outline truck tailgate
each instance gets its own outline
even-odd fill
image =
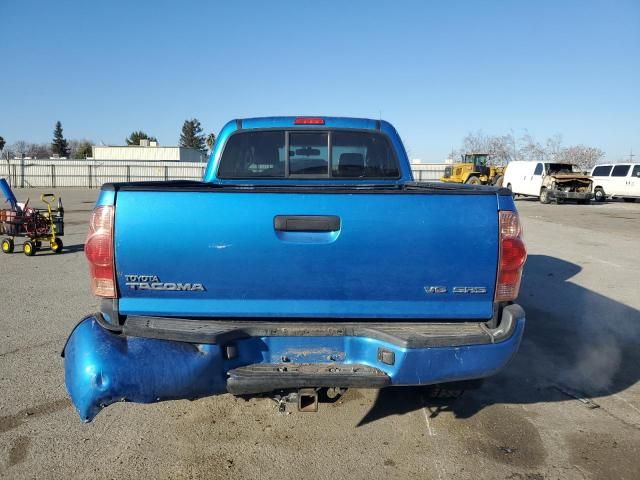
[[[497,195],[442,194],[419,192],[386,193],[376,192],[308,193],[277,191],[183,191],[170,189],[157,191],[126,189],[117,192],[115,222],[115,257],[120,313],[125,314],[220,318],[225,317],[356,318],[491,319],[498,260]]]

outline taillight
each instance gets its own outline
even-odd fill
[[[318,117],[297,117],[294,121],[295,126],[296,125],[323,125],[326,123],[325,122],[324,118]]]
[[[113,240],[114,206],[101,206],[94,209],[92,213],[89,225],[89,230],[85,244],[85,254],[89,263],[91,286],[94,295],[109,298],[116,298]]]
[[[495,302],[501,302],[514,300],[518,296],[523,267],[527,256],[526,249],[522,237],[522,227],[517,213],[510,211],[499,211],[500,242],[499,263],[495,296]]]

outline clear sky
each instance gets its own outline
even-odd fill
[[[10,144],[19,139],[35,142],[50,142],[55,121],[61,120],[67,137],[121,145],[132,130],[141,128],[165,145],[177,144],[183,120],[197,116],[207,131],[217,132],[227,120],[238,117],[309,114],[381,117],[395,124],[413,157],[439,163],[471,131],[482,130],[485,134],[530,133],[540,140],[561,132],[565,144],[582,143],[604,149],[609,160],[618,160],[633,148],[640,161],[640,0],[578,1],[299,1],[212,2],[178,1],[0,1],[0,135]]]

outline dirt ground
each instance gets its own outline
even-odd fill
[[[86,224],[96,191],[61,191],[67,214],[66,254],[54,255],[44,251],[30,259],[19,253],[0,255],[0,326],[0,478],[251,478],[272,479],[302,478],[427,479],[638,479],[640,474],[640,278],[640,205],[615,202],[590,205],[543,205],[528,199],[516,201],[524,223],[529,255],[519,301],[528,313],[525,338],[516,359],[502,372],[455,402],[428,402],[420,389],[351,390],[336,403],[322,403],[317,414],[279,414],[273,401],[263,398],[246,401],[226,395],[193,401],[165,402],[151,405],[117,404],[106,409],[90,424],[81,423],[66,394],[60,350],[73,325],[84,315],[97,309],[97,301],[90,295],[83,249]],[[18,198],[37,197],[36,192],[17,191]]]

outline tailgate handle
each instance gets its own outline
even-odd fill
[[[293,232],[332,232],[340,230],[341,222],[339,216],[299,215],[279,215],[274,218],[274,227],[276,231]]]

